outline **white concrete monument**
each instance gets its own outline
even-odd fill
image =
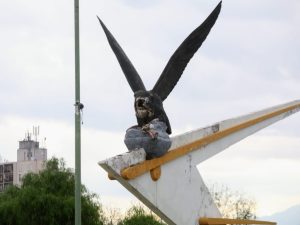
[[[272,222],[228,219],[223,218],[215,204],[197,168],[197,165],[229,147],[248,136],[300,110],[300,100],[273,107],[257,112],[216,123],[210,126],[172,137],[172,145],[168,153],[161,157],[150,160],[145,160],[146,152],[142,149],[116,156],[100,162],[99,165],[108,172],[110,178],[118,181],[127,189],[165,221],[169,224],[185,225],[214,224],[277,224]]]

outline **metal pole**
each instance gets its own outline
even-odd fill
[[[80,49],[79,42],[79,0],[74,0],[74,4],[75,38],[75,97],[76,101],[75,106],[75,225],[81,225],[81,110],[83,106],[80,102],[80,54],[79,47]]]

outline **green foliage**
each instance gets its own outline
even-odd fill
[[[65,164],[63,160],[53,158],[46,162],[45,169],[38,174],[34,174],[30,173],[24,176],[22,186],[20,187],[13,186],[7,189],[4,193],[0,194],[0,225],[73,225],[74,223],[74,186],[75,182],[73,172],[69,169],[65,168]],[[88,192],[84,186],[82,186],[82,225],[103,225],[103,214],[101,206],[96,200],[97,200],[96,196]]]
[[[165,224],[158,221],[156,217],[155,217],[151,214],[147,213],[143,207],[139,206],[133,206],[132,208],[128,210],[127,214],[123,220],[117,224],[120,225],[165,225]]]

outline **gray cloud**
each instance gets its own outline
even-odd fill
[[[299,96],[298,86],[299,84],[297,56],[299,45],[297,41],[299,36],[297,14],[295,8],[300,8],[296,0],[287,5],[279,1],[254,2],[246,1],[242,4],[237,1],[223,2],[223,10],[217,23],[204,45],[191,62],[178,85],[165,103],[175,118],[180,116],[181,108],[194,108],[195,114],[188,112],[193,118],[204,109],[213,109],[214,105],[226,115],[226,109],[229,105],[250,110],[266,104],[271,101],[276,104]],[[95,127],[107,129],[122,129],[125,125],[135,121],[129,116],[127,123],[120,115],[131,115],[132,94],[115,58],[95,17],[98,13],[117,38],[142,76],[147,87],[151,88],[173,52],[187,35],[206,17],[217,3],[201,4],[197,0],[186,3],[179,1],[163,1],[159,3],[132,2],[126,8],[127,1],[122,4],[116,2],[92,1],[81,3],[81,51],[82,97],[86,107],[87,122]],[[5,30],[1,43],[2,54],[1,59],[1,100],[4,104],[3,114],[21,113],[68,120],[68,115],[72,112],[74,86],[73,77],[73,17],[72,4],[55,1],[48,5],[33,0],[25,4],[21,1],[6,3],[2,9],[1,21]],[[114,124],[107,124],[108,118],[118,121]],[[183,120],[179,127],[186,126]],[[104,120],[98,115],[104,115]]]

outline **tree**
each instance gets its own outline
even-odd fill
[[[214,201],[219,209],[224,218],[245,219],[256,219],[256,201],[253,199],[247,196],[243,193],[238,191],[233,191],[228,187],[225,185],[212,184],[209,189],[214,200]]]
[[[158,221],[156,217],[151,214],[146,212],[144,208],[141,206],[134,206],[127,211],[127,215],[125,217],[122,221],[117,224],[119,225],[165,225],[167,224]]]
[[[45,169],[38,174],[30,173],[24,176],[21,187],[12,186],[0,195],[0,211],[1,225],[63,225],[74,225],[74,182],[75,184],[74,174],[71,170],[65,167],[65,162],[56,158],[53,158],[45,163]],[[82,184],[82,225],[103,225],[104,217],[101,206],[98,202],[96,195],[88,192],[86,188]]]
[[[119,221],[122,221],[122,218],[123,216],[120,209],[118,208],[113,207],[109,206],[111,207],[105,207],[104,212],[105,210],[105,214],[106,220],[105,225],[115,225],[121,222]]]

